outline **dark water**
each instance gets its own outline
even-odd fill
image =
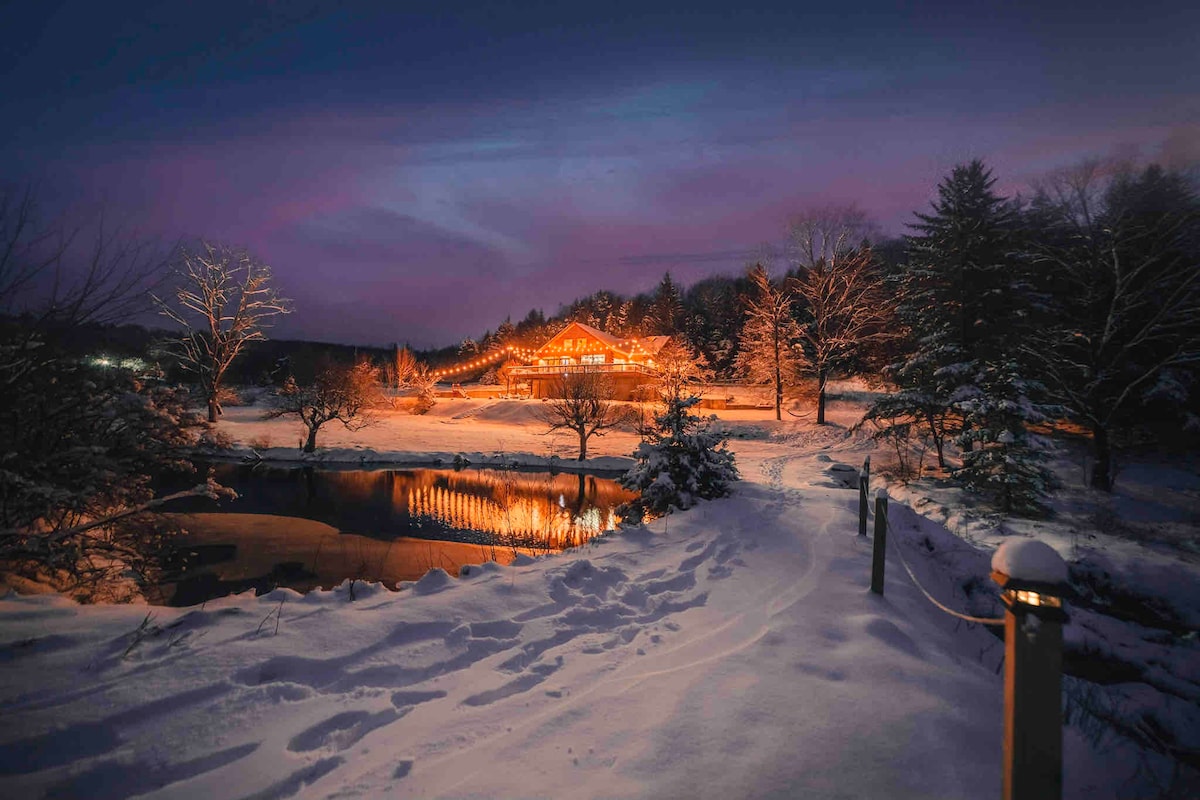
[[[577,545],[620,522],[615,508],[634,497],[613,480],[591,475],[485,469],[443,470],[426,469],[342,470],[219,463],[200,466],[201,470],[211,467],[218,482],[237,491],[239,499],[217,503],[199,499],[177,509],[183,511],[216,511],[300,517],[326,523],[344,532],[382,539],[404,536],[467,542],[512,544],[559,549]]]
[[[229,593],[285,586],[301,591],[338,585],[347,578],[389,582],[415,579],[434,566],[455,574],[462,565],[492,560],[508,563],[519,551],[546,552],[576,546],[617,525],[616,507],[634,497],[613,480],[592,475],[476,469],[339,470],[219,463],[198,465],[203,475],[210,467],[217,481],[239,493],[238,500],[217,502],[198,498],[177,504],[172,511],[189,515],[181,521],[190,533],[181,540],[163,582],[161,602],[186,606]],[[299,523],[296,518],[322,523],[330,528]]]

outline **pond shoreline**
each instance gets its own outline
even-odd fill
[[[505,567],[520,555],[531,557],[557,551],[541,551],[524,547],[403,536],[385,540],[341,531],[326,524],[302,518],[276,515],[202,512],[170,514],[186,531],[173,544],[177,554],[188,557],[188,565],[169,572],[157,586],[162,595],[154,605],[188,606],[221,596],[252,590],[260,594],[282,585],[306,595],[310,591],[331,589],[348,580],[383,584],[389,590],[396,590],[400,583],[418,580],[431,569],[440,568],[457,577],[462,567],[494,562]]]
[[[553,552],[581,544],[619,525],[618,507],[635,497],[611,478],[591,472],[550,472],[533,466],[468,463],[461,460],[453,467],[365,468],[357,464],[333,464],[296,461],[210,459],[195,462],[197,469],[237,493],[237,498],[221,503],[208,498],[187,498],[174,504],[173,513],[193,535],[182,537],[171,573],[179,583],[183,602],[190,604],[227,592],[280,584],[300,591],[336,585],[346,578],[394,582],[415,579],[437,565],[454,575],[462,564],[504,561],[500,553]]]
[[[238,443],[228,450],[215,451],[194,449],[190,458],[204,461],[237,464],[257,464],[285,468],[308,466],[331,470],[354,470],[375,471],[393,469],[428,468],[451,469],[480,468],[513,470],[521,472],[583,473],[617,478],[636,464],[634,458],[609,456],[579,460],[543,456],[523,452],[488,455],[481,452],[453,452],[379,451],[367,448],[335,448],[310,454],[301,453],[299,448],[271,447],[260,451]]]

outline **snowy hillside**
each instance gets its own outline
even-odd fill
[[[1000,795],[1002,645],[989,631],[946,617],[923,598],[892,558],[883,598],[867,593],[871,545],[857,536],[857,497],[838,477],[856,469],[872,446],[835,426],[763,423],[757,411],[728,414],[743,477],[733,497],[600,539],[580,549],[508,567],[485,564],[457,580],[437,570],[395,592],[378,585],[300,595],[282,588],[262,597],[239,595],[194,608],[81,607],[54,596],[0,599],[0,795],[7,797],[618,797],[803,797],[974,798]],[[1118,687],[1128,699],[1114,713],[1145,718],[1183,744],[1200,729],[1195,635],[1165,638],[1140,625],[1080,608],[1067,637],[1086,637],[1147,672]],[[952,605],[986,617],[999,613],[986,572],[998,523],[984,519],[967,537],[934,488],[893,488],[919,508],[894,505],[894,534],[926,587]],[[447,403],[436,416],[403,420],[329,445],[385,453],[538,453],[544,440],[517,406],[460,406],[460,418]],[[1091,737],[1086,726],[1069,726],[1065,733],[1065,795],[1078,798],[1148,796],[1171,779],[1171,763],[1115,736]],[[1154,587],[1180,615],[1195,611],[1196,563],[1171,556],[1184,585]],[[226,426],[241,441],[279,431],[239,410]],[[630,451],[633,436],[614,434],[594,449],[606,457]],[[1070,537],[1058,532],[1049,543],[1069,550]],[[1115,549],[1128,575],[1128,550]],[[854,408],[833,406],[848,422]]]

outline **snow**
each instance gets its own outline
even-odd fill
[[[991,562],[992,570],[1016,579],[1051,584],[1066,584],[1068,577],[1068,571],[1066,563],[1052,547],[1040,541],[1028,539],[1006,541],[994,552]]]
[[[854,469],[872,452],[873,482],[891,493],[889,542],[902,547],[919,580],[942,601],[973,615],[998,616],[1001,606],[988,574],[990,551],[1019,532],[1069,553],[1078,516],[1064,509],[1064,523],[1013,523],[981,515],[933,478],[906,486],[886,481],[886,453],[847,431],[863,404],[841,401],[835,389],[824,429],[796,420],[777,423],[764,411],[721,412],[723,425],[750,436],[732,439],[742,477],[733,496],[616,533],[563,554],[467,568],[457,579],[438,569],[396,590],[363,582],[303,595],[286,589],[227,597],[188,609],[78,605],[54,595],[4,597],[0,611],[0,797],[215,797],[809,797],[970,798],[999,795],[1002,732],[1001,642],[984,628],[955,621],[929,604],[890,556],[884,596],[868,592],[872,545],[857,535],[858,492],[832,479],[831,465]],[[569,459],[573,443],[543,437],[527,402],[443,401],[425,418],[398,413],[366,431],[321,430],[328,461],[409,460],[466,453],[488,458]],[[1086,608],[1068,608],[1067,644],[1124,659],[1139,675],[1101,690],[1109,711],[1150,720],[1185,749],[1200,745],[1200,677],[1194,637],[1169,635]],[[1095,737],[1075,724],[1064,729],[1065,797],[1139,797],[1170,773],[1171,763],[1117,736]],[[1120,576],[1178,575],[1153,587],[1176,620],[1196,619],[1196,562],[1135,543],[1101,538],[1072,563],[1073,574],[1094,571],[1128,590]],[[257,420],[255,409],[230,409],[222,427],[244,446],[254,439],[295,440],[295,425]],[[589,445],[599,458],[623,458],[637,442],[633,433],[614,433]]]

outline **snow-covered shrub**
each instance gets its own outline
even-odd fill
[[[639,462],[619,480],[623,487],[640,493],[638,498],[622,506],[618,512],[627,520],[638,523],[647,517],[667,514],[674,508],[687,510],[699,500],[721,497],[729,493],[731,483],[739,478],[733,455],[726,447],[727,433],[712,427],[715,417],[701,418],[691,413],[699,397],[667,397],[665,411],[655,415],[655,426],[647,431],[646,439],[633,454]]]
[[[93,367],[57,353],[47,343],[21,367],[16,357],[0,365],[0,404],[10,422],[0,463],[0,571],[54,587],[81,600],[136,598],[139,586],[153,581],[170,526],[149,512],[156,506],[152,478],[168,473],[191,474],[186,452],[197,444],[202,427],[199,417],[186,409],[187,393],[177,388],[145,384],[126,370]]]

